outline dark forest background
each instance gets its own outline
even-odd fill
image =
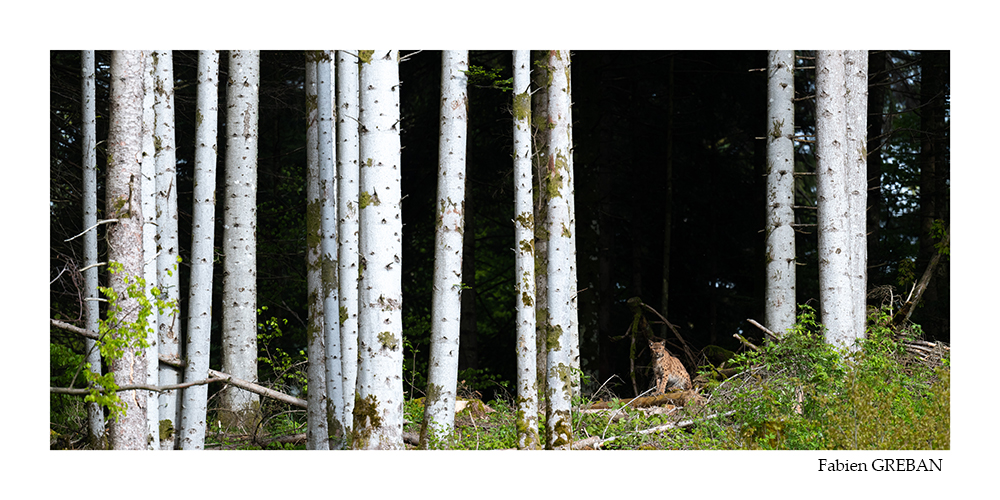
[[[617,374],[619,395],[628,396],[629,340],[613,340],[625,334],[632,318],[625,300],[636,296],[661,311],[697,349],[712,345],[739,351],[734,332],[759,341],[761,334],[746,319],[763,320],[766,97],[766,51],[574,51],[572,75],[578,278],[582,368],[596,386]],[[948,51],[871,51],[870,56],[869,145],[869,304],[904,298],[926,267],[934,247],[933,221],[950,222],[949,111],[950,57]],[[512,391],[515,369],[513,190],[511,147],[511,93],[501,81],[511,77],[511,51],[471,51],[470,64],[495,75],[470,78],[469,101],[467,216],[460,379],[487,398]],[[305,350],[306,299],[305,256],[305,135],[304,56],[301,51],[263,51],[261,57],[258,201],[258,307],[266,307],[260,322],[276,317],[283,335],[274,342],[289,354]],[[404,50],[400,66],[404,240],[403,299],[407,392],[421,395],[428,357],[436,179],[440,52]],[[63,241],[82,231],[80,124],[80,52],[52,51],[50,55],[50,276],[50,317],[82,322],[80,295],[81,240]],[[181,257],[189,256],[197,51],[174,51]],[[813,138],[813,59],[810,51],[800,51],[796,76],[796,154],[796,206],[815,206],[814,160],[808,141]],[[944,261],[913,317],[929,339],[950,342],[950,262]],[[797,208],[798,302],[818,304],[815,209]],[[109,52],[97,51],[98,141],[107,137]],[[221,238],[224,140],[219,141],[217,241]],[[103,144],[98,143],[98,207],[103,209]],[[80,340],[53,331],[51,342],[82,350]],[[662,290],[665,256],[669,255],[669,302],[663,310]],[[215,328],[221,313],[221,278],[216,279]],[[187,273],[182,262],[181,298],[187,298]],[[220,86],[220,110],[225,110],[225,85]],[[225,118],[220,113],[219,136],[224,137]],[[225,81],[226,61],[223,56],[220,81]],[[221,364],[213,348],[213,368]]]

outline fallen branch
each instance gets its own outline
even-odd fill
[[[753,325],[760,329],[766,334],[774,341],[780,341],[780,336],[770,330],[759,323],[752,319],[748,318],[747,321]]]
[[[234,377],[229,374],[215,370],[209,369],[207,374],[217,381],[221,381],[253,393],[281,401],[302,408],[307,408],[308,404],[306,400],[300,399],[259,385],[251,382]],[[100,334],[54,319],[50,319],[51,325],[64,330],[79,334],[85,337],[100,340]],[[184,362],[175,358],[170,358],[161,354],[159,358],[159,362],[166,365],[181,369],[185,366]]]
[[[595,436],[574,442],[571,449],[600,449],[604,444],[629,435],[643,435],[661,432],[677,428],[687,427],[697,423],[731,415],[736,411],[729,411],[724,413],[710,415],[702,419],[695,419],[687,420],[671,424],[666,424],[642,430],[626,435],[613,436],[605,439]]]
[[[940,260],[942,252],[938,251],[931,258],[921,278],[915,288],[915,292],[911,292],[911,296],[903,305],[892,318],[891,324],[894,329],[908,322],[913,311],[919,303],[925,290],[934,274]],[[940,244],[943,248],[949,246],[950,232],[950,228],[945,230],[945,233]]]
[[[732,337],[736,338],[743,344],[749,348],[755,351],[759,351],[760,349],[742,336],[737,333],[734,333]]]
[[[119,387],[113,391],[109,391],[106,389],[100,392],[119,392],[131,390],[144,390],[156,392],[163,392],[216,382],[226,380],[222,378],[211,378],[202,380],[185,383],[162,386],[155,386],[142,384],[136,385],[128,385]],[[82,395],[86,395],[90,394],[90,389],[84,388],[72,388],[50,387],[50,393],[57,394]]]

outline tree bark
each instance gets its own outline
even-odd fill
[[[439,151],[434,264],[434,279],[432,300],[430,362],[424,416],[420,438],[421,448],[447,447],[446,440],[454,428],[455,408],[461,328],[461,312],[463,289],[463,236],[465,228],[466,188],[466,142],[468,122],[468,102],[467,87],[468,51],[443,51],[442,58]]]
[[[400,194],[399,79],[397,50],[361,51],[360,138],[361,180],[359,198],[361,235],[360,246],[362,274],[359,295],[359,375],[353,425],[353,447],[363,449],[402,449],[403,402],[402,371],[403,360],[401,270],[401,233]]]
[[[184,376],[184,380],[200,380],[208,378],[212,313],[212,297],[214,274],[215,200],[217,149],[218,93],[219,51],[199,51],[194,180],[190,286],[188,308],[188,326],[185,352],[187,360]],[[199,385],[184,390],[178,435],[182,449],[204,449],[207,412],[207,387]]]
[[[307,198],[306,240],[308,321],[307,328],[307,349],[309,362],[307,369],[308,396],[307,421],[307,449],[329,449],[325,399],[327,391],[325,370],[326,348],[324,341],[325,315],[323,287],[322,230],[322,213],[323,209],[320,167],[318,63],[316,51],[309,51],[306,57],[306,88],[307,134],[306,156],[307,160],[306,194]]]
[[[765,323],[772,331],[783,332],[794,325],[796,309],[795,236],[793,227],[794,219],[794,149],[793,145],[794,125],[794,51],[769,51],[768,78],[767,165],[767,184],[766,271]]]
[[[140,165],[142,122],[142,107],[144,94],[143,75],[143,53],[139,51],[113,51],[111,59],[111,101],[109,134],[107,143],[108,161],[106,180],[106,213],[109,218],[115,218],[119,221],[107,228],[108,260],[122,264],[122,272],[110,275],[110,287],[119,295],[119,305],[123,308],[119,319],[131,323],[138,319],[137,301],[128,297],[126,280],[143,275],[143,221],[140,195],[142,182]],[[147,401],[133,393],[121,398],[126,408],[123,416],[110,422],[109,429],[110,444],[113,449],[145,449],[147,444]],[[121,357],[112,361],[111,366],[117,386],[145,383],[147,361],[142,350],[132,345],[125,349]]]
[[[359,231],[358,220],[359,171],[358,154],[358,103],[359,83],[357,57],[350,51],[338,51],[336,86],[337,90],[337,170],[338,210],[339,222],[338,235],[340,239],[338,262],[341,267],[338,274],[340,306],[338,317],[340,321],[343,401],[342,405],[345,437],[350,436],[353,425],[353,413],[358,364],[358,297],[359,263],[358,244]]]
[[[517,442],[519,449],[539,449],[536,356],[535,278],[534,267],[535,252],[534,245],[535,221],[532,208],[533,196],[532,187],[531,108],[530,83],[531,61],[530,52],[521,50],[513,53],[514,77],[514,122],[513,126],[515,197],[515,300],[517,332],[517,406],[516,427],[518,431]]]
[[[257,213],[256,200],[258,135],[259,51],[229,51],[229,82],[227,88],[226,202],[223,229],[223,321],[222,332],[223,370],[235,376],[252,382],[257,380],[256,305],[256,221]],[[252,427],[259,418],[259,399],[256,394],[228,387],[221,393],[220,406],[223,423],[229,426]]]
[[[83,228],[89,228],[97,224],[96,103],[95,65],[95,52],[91,51],[81,51],[83,143]],[[99,318],[98,285],[98,269],[96,265],[98,256],[97,232],[96,228],[85,233],[83,238],[84,254],[84,304],[85,328],[97,331]],[[107,448],[103,413],[97,402],[91,402],[86,405],[88,414],[88,439],[92,447],[96,449]],[[87,369],[99,376],[102,372],[100,353],[93,340],[87,339],[85,343]]]
[[[324,322],[325,362],[325,386],[327,429],[328,436],[333,439],[333,447],[340,449],[344,435],[342,407],[343,402],[339,308],[338,220],[337,207],[335,113],[335,65],[332,51],[320,51],[318,55],[317,68],[318,78],[319,156],[321,196],[322,242],[322,288],[324,305]]]
[[[547,417],[546,421],[547,447],[553,449],[568,449],[573,439],[570,412],[573,393],[572,344],[578,324],[576,301],[576,276],[575,219],[573,197],[573,166],[571,133],[570,60],[569,51],[549,51],[548,66],[548,120],[550,131],[548,146],[548,207],[547,230],[549,237],[547,253],[548,269],[547,301],[549,309],[547,333]]]
[[[179,300],[178,240],[176,154],[175,145],[173,63],[171,51],[153,51],[155,98],[154,102],[155,120],[154,142],[156,167],[156,206],[157,282],[163,301],[175,301]],[[158,319],[158,351],[168,356],[178,356],[180,352],[181,320],[177,317],[179,310],[165,309]],[[158,395],[158,418],[160,422],[167,421],[170,426],[179,426],[179,391],[170,391]],[[159,367],[158,385],[174,385],[180,380],[179,373],[171,367]],[[162,438],[160,449],[173,449],[175,443],[172,435]]]

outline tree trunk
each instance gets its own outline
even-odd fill
[[[339,236],[339,286],[340,308],[338,314],[340,321],[343,401],[342,406],[345,437],[350,436],[352,427],[358,364],[358,293],[359,267],[358,240],[359,236],[358,215],[359,168],[358,159],[358,95],[359,89],[357,57],[353,52],[338,51],[336,87],[337,91],[337,135],[338,139],[337,152]]]
[[[306,238],[308,323],[307,328],[307,348],[308,354],[307,381],[309,389],[307,396],[307,449],[329,449],[326,410],[326,375],[325,370],[326,348],[324,340],[325,320],[325,303],[323,291],[322,228],[323,205],[319,155],[319,133],[318,66],[316,52],[307,52],[306,69],[307,136],[306,154],[307,162],[307,201]]]
[[[256,215],[257,159],[258,135],[259,51],[229,51],[229,83],[227,89],[226,203],[224,215],[223,248],[223,322],[222,329],[223,371],[250,382],[257,382],[256,305]],[[251,429],[259,419],[259,396],[234,387],[223,389],[220,400],[220,416],[224,425]]]
[[[439,154],[433,288],[431,319],[430,359],[427,392],[420,442],[422,448],[447,447],[447,439],[454,428],[455,406],[457,391],[458,357],[461,329],[461,306],[463,290],[463,239],[465,215],[466,161],[466,142],[468,123],[468,102],[467,89],[468,51],[444,51],[442,55]]]
[[[538,449],[540,445],[538,431],[538,414],[536,360],[536,343],[534,249],[535,222],[532,207],[532,173],[530,72],[531,68],[530,52],[521,50],[513,53],[514,76],[513,127],[515,195],[515,300],[517,332],[517,410],[516,427],[518,431],[517,444],[519,449]]]
[[[359,293],[359,375],[353,425],[353,447],[361,449],[402,449],[403,401],[402,372],[403,358],[401,272],[401,231],[400,194],[399,79],[397,50],[360,51],[361,66],[360,121],[360,156],[361,162],[359,202],[361,234],[360,244],[361,262],[361,281]]]
[[[866,329],[867,262],[867,133],[868,79],[868,52],[864,50],[845,51],[846,130],[847,142],[845,160],[846,186],[848,199],[850,242],[849,253],[851,261],[850,273],[851,287],[851,306],[855,323],[853,329],[856,335],[863,337]]]
[[[143,76],[143,53],[139,51],[113,51],[111,59],[111,85],[110,126],[107,144],[108,160],[106,180],[106,215],[119,220],[107,228],[108,261],[122,264],[122,271],[109,277],[110,287],[117,293],[122,311],[118,318],[128,323],[138,320],[138,303],[126,293],[126,281],[143,274],[143,221],[140,195],[142,180],[139,160],[141,152],[142,115],[144,91]],[[113,449],[146,449],[149,436],[147,425],[147,400],[140,391],[125,391],[119,394],[125,406],[124,416],[110,421],[109,430],[110,444]],[[131,345],[125,349],[121,357],[110,362],[118,386],[145,384],[147,361],[142,350]]]
[[[194,178],[190,288],[189,293],[187,342],[185,351],[187,360],[184,375],[186,381],[208,379],[212,314],[212,299],[214,272],[215,200],[217,148],[219,50],[199,51]],[[180,427],[177,433],[182,450],[203,449],[205,443],[208,388],[205,384],[186,388],[183,392]]]
[[[143,118],[141,167],[143,180],[142,187],[142,202],[144,218],[143,229],[143,257],[147,296],[151,297],[153,288],[158,289],[158,232],[157,209],[155,127],[155,69],[152,56],[146,56],[144,60],[144,68],[143,73],[145,92],[143,104]],[[152,438],[146,447],[156,450],[160,449],[159,426],[159,393],[148,391],[144,393],[147,400],[147,425],[149,434]],[[150,329],[146,352],[146,359],[157,359],[159,355],[159,314],[151,314],[147,319]],[[146,384],[159,385],[159,363],[147,363]]]
[[[817,51],[817,191],[818,201],[820,306],[822,322],[827,326],[826,341],[831,344],[850,347],[863,335],[863,331],[857,331],[856,313],[865,313],[854,309],[852,270],[852,237],[848,191],[847,159],[849,155],[847,135],[847,109],[844,51]]]
[[[321,51],[318,56],[319,151],[321,198],[323,283],[324,311],[324,332],[325,345],[326,409],[328,434],[334,441],[334,449],[342,448],[343,433],[341,347],[339,312],[338,222],[337,207],[335,113],[335,77],[332,51]]]
[[[534,135],[534,152],[535,180],[537,184],[533,184],[535,196],[534,214],[535,226],[535,274],[536,292],[535,296],[536,330],[536,370],[539,394],[547,394],[547,336],[548,314],[547,291],[548,287],[547,266],[548,230],[547,226],[548,184],[548,140],[549,136],[548,119],[548,97],[546,89],[548,70],[540,69],[534,72],[533,79],[536,90],[532,97],[532,120]],[[538,68],[547,68],[547,51],[537,51],[532,58]]]
[[[96,108],[95,55],[92,51],[81,51],[83,143],[83,228],[89,228],[97,225]],[[98,287],[99,283],[97,261],[98,256],[97,227],[85,233],[83,238],[84,252],[84,328],[97,332],[99,316]],[[98,449],[107,448],[103,412],[97,402],[86,403],[88,418],[88,440],[93,448]],[[98,375],[102,374],[100,353],[93,339],[85,339],[85,348],[87,369]]]
[[[767,165],[767,184],[766,271],[765,323],[770,330],[783,333],[795,323],[796,303],[795,247],[794,220],[794,150],[793,146],[794,124],[794,51],[769,51],[768,78]]]
[[[573,167],[571,133],[570,60],[569,51],[552,51],[548,55],[549,84],[547,89],[550,133],[548,145],[548,209],[547,228],[549,236],[548,249],[548,303],[549,309],[547,335],[548,363],[547,415],[546,424],[548,449],[568,449],[573,439],[570,410],[573,393],[572,349],[571,342],[578,325],[576,302],[576,276],[575,219],[573,197]]]
[[[173,68],[172,51],[153,51],[155,83],[155,122],[154,141],[156,165],[156,192],[157,283],[164,301],[175,301],[179,298],[178,241],[176,154],[175,150]],[[177,358],[180,353],[181,323],[177,309],[165,309],[158,319],[158,353]],[[179,427],[179,391],[167,391],[158,395],[160,427]],[[159,369],[159,385],[173,385],[178,383],[180,378],[177,369],[162,365]],[[171,433],[161,433],[160,449],[173,449],[175,441]]]

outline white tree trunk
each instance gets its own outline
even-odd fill
[[[438,174],[433,289],[432,300],[430,361],[424,417],[420,438],[421,448],[447,447],[446,440],[454,428],[455,404],[456,400],[461,311],[463,239],[465,211],[466,142],[468,117],[468,103],[467,88],[468,51],[443,51],[442,60]]]
[[[142,151],[141,159],[142,181],[142,202],[144,218],[143,229],[143,251],[144,277],[146,281],[146,295],[151,298],[153,288],[159,289],[157,276],[158,264],[157,236],[158,226],[156,205],[157,201],[156,179],[155,126],[155,69],[150,51],[145,51],[143,76],[145,92],[143,106]],[[152,438],[146,447],[153,450],[160,450],[159,427],[159,394],[152,391],[144,391],[147,402],[148,432]],[[147,340],[146,359],[154,360],[159,358],[159,315],[155,313],[148,316],[150,334]],[[146,384],[159,385],[159,362],[147,363]]]
[[[548,312],[547,293],[548,287],[547,268],[548,229],[547,225],[548,203],[548,175],[547,171],[548,159],[548,140],[550,133],[548,126],[547,51],[536,51],[533,60],[539,69],[534,72],[533,79],[536,89],[532,97],[532,120],[535,136],[533,142],[534,146],[535,178],[536,183],[534,212],[535,228],[535,277],[536,291],[535,295],[536,343],[536,371],[539,394],[547,394],[547,338]]]
[[[403,343],[402,332],[401,259],[400,164],[398,51],[394,50],[361,51],[360,136],[360,156],[361,162],[359,203],[361,232],[360,246],[361,260],[361,281],[359,293],[359,341],[360,361],[353,430],[353,447],[364,449],[403,449],[402,432],[403,414],[402,361]]]
[[[226,201],[223,225],[223,323],[222,327],[223,371],[241,379],[253,382],[257,382],[256,305],[256,235],[257,136],[259,79],[259,51],[229,51],[229,83],[227,89]],[[259,415],[259,398],[256,394],[233,387],[228,387],[222,391],[220,400],[221,416],[227,424],[250,427]]]
[[[841,346],[851,346],[856,338],[862,336],[856,330],[854,304],[852,300],[850,207],[848,199],[846,166],[847,148],[845,67],[843,51],[818,51],[816,68],[817,80],[817,180],[819,239],[819,267],[821,320],[827,328],[826,341]]]
[[[852,285],[852,306],[854,313],[854,334],[864,336],[866,329],[867,268],[867,194],[868,190],[867,173],[868,50],[845,51],[846,111],[847,143],[845,155],[849,212],[851,269],[850,273]]]
[[[216,186],[219,50],[199,51],[194,178],[191,264],[188,310],[188,330],[186,348],[187,363],[184,374],[186,382],[208,379],[212,311]],[[208,385],[197,385],[184,389],[181,412],[181,423],[178,432],[181,448],[187,450],[202,450],[205,444]]]
[[[307,219],[306,223],[307,259],[307,292],[309,316],[307,330],[308,367],[307,372],[308,393],[307,422],[307,449],[329,449],[326,410],[326,349],[324,335],[324,326],[326,319],[324,312],[322,246],[322,200],[323,192],[320,177],[319,148],[318,80],[316,52],[307,52],[306,65],[307,137],[306,153],[307,161]]]
[[[139,276],[143,274],[143,221],[140,195],[142,182],[140,164],[144,85],[143,80],[143,53],[139,51],[113,51],[111,58],[110,122],[107,146],[108,161],[106,179],[106,213],[108,218],[115,218],[119,220],[107,228],[108,260],[123,264],[122,272],[110,275],[109,284],[119,295],[122,312],[118,318],[131,323],[138,319],[137,302],[127,296],[125,278]],[[131,390],[118,393],[122,401],[126,405],[125,414],[117,420],[112,419],[109,426],[109,441],[113,449],[146,449],[149,438],[147,423],[147,401],[142,391]],[[147,362],[142,350],[130,347],[125,349],[122,357],[110,362],[118,386],[145,383]]]
[[[318,67],[319,165],[320,169],[322,237],[322,287],[324,300],[325,334],[325,372],[327,393],[326,408],[326,417],[328,421],[328,435],[334,439],[333,446],[336,450],[342,447],[343,426],[342,400],[343,402],[339,310],[338,222],[337,211],[335,110],[335,65],[332,60],[334,51],[321,51],[318,55]]]
[[[530,51],[518,50],[513,53],[514,78],[513,125],[515,199],[515,296],[517,334],[517,441],[519,449],[539,449],[536,359],[535,282],[535,261],[534,240],[535,222],[533,214],[530,75],[531,67]]]
[[[96,156],[96,96],[95,73],[95,52],[91,51],[81,51],[83,141],[82,145],[83,157],[83,228],[89,228],[97,225],[97,179]],[[98,256],[97,236],[98,232],[96,228],[87,232],[83,237],[84,253],[84,304],[85,328],[94,332],[98,331],[99,310],[98,293],[98,269],[96,265]],[[87,403],[89,441],[93,448],[105,448],[105,429],[103,412],[97,402]],[[88,338],[84,340],[87,369],[98,375],[102,374],[100,353],[96,346],[96,341]]]
[[[766,279],[765,324],[772,331],[782,333],[795,324],[796,308],[795,234],[792,225],[794,221],[794,155],[793,143],[794,127],[794,51],[768,51],[767,179],[766,221]]]
[[[570,51],[550,51],[548,61],[549,80],[548,91],[549,128],[548,157],[548,280],[547,378],[547,447],[554,449],[568,449],[572,443],[571,406],[574,375],[571,362],[572,340],[577,329],[575,223],[573,195],[573,165],[570,120]]]
[[[163,301],[176,301],[179,297],[178,244],[177,192],[174,111],[173,68],[171,51],[153,51],[155,99],[154,103],[155,119],[154,141],[156,165],[156,214],[157,228],[156,241],[158,250],[157,259],[157,282]],[[176,310],[166,309],[158,317],[159,354],[179,359],[182,321]],[[173,429],[179,425],[179,390],[159,393],[159,427]],[[178,383],[180,377],[177,369],[164,364],[159,366],[159,385],[173,385]],[[175,441],[172,432],[161,432],[160,449],[173,449]]]
[[[358,364],[358,303],[359,263],[358,244],[359,233],[358,218],[359,170],[358,157],[358,123],[359,89],[357,56],[351,51],[338,51],[336,68],[337,108],[337,155],[339,236],[340,240],[338,261],[340,268],[338,273],[340,306],[338,316],[340,320],[343,405],[344,438],[350,436],[353,425],[353,413]]]

